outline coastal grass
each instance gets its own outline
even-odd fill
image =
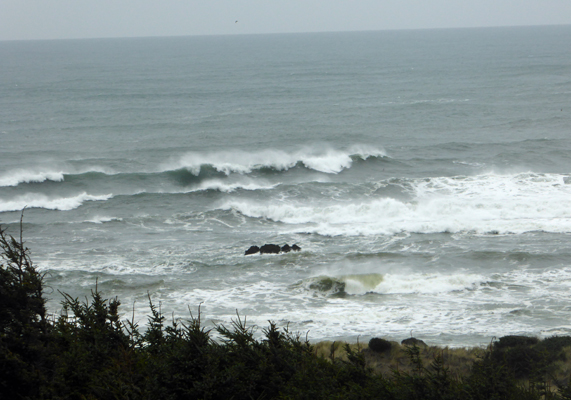
[[[393,400],[424,399],[514,400],[571,399],[569,380],[571,353],[571,337],[555,337],[542,340],[518,336],[504,336],[486,348],[458,349],[442,348],[420,344],[404,345],[379,338],[366,344],[357,343],[323,342],[312,345],[299,334],[278,327],[270,320],[261,340],[254,336],[254,328],[238,315],[229,327],[218,325],[211,331],[201,324],[201,314],[168,322],[149,294],[150,313],[145,331],[132,321],[120,321],[120,299],[106,299],[95,285],[90,299],[80,300],[63,293],[63,314],[54,319],[47,316],[43,294],[44,278],[34,267],[21,236],[17,240],[0,228],[0,399],[272,399],[389,399]]]
[[[370,350],[367,343],[348,343],[340,341],[335,342],[329,341],[323,341],[312,345],[316,356],[332,360],[348,361],[346,346],[354,352],[362,352],[367,367],[377,374],[390,375],[394,370],[410,373],[412,368],[407,350],[409,346],[402,345],[397,342],[391,342],[391,349],[385,352],[377,352]],[[419,346],[419,356],[424,365],[429,365],[435,358],[440,357],[444,365],[453,376],[461,377],[469,374],[473,363],[485,356],[487,350],[479,347],[465,348],[455,348],[432,346]],[[562,372],[567,364],[563,362],[561,366]],[[571,368],[571,358],[569,364]]]

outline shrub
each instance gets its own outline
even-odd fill
[[[368,345],[371,350],[378,353],[382,353],[386,352],[390,350],[392,346],[390,342],[384,339],[380,338],[371,338]]]
[[[496,348],[501,349],[509,347],[524,346],[536,345],[539,341],[539,339],[535,337],[522,336],[512,335],[506,336],[500,337],[499,341],[494,344]]]
[[[41,386],[36,383],[46,381],[46,368],[49,361],[46,356],[46,344],[50,327],[46,317],[45,301],[43,297],[43,276],[36,271],[29,256],[29,249],[25,247],[21,234],[19,240],[7,235],[5,230],[0,227],[0,393],[4,394],[6,398],[15,398],[36,397],[40,395]]]
[[[419,339],[413,337],[402,340],[401,343],[402,345],[411,346],[417,345],[418,346],[426,346],[426,343],[423,341]]]
[[[571,347],[571,336],[554,336],[545,339],[539,342],[536,347],[541,350],[545,351],[551,354],[559,354],[563,348],[567,347]],[[563,356],[562,360],[565,360],[565,357]]]

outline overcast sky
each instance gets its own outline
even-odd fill
[[[571,24],[571,0],[199,0],[0,0],[0,40],[80,38],[160,36],[305,32],[468,27],[531,25]]]

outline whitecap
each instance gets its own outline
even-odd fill
[[[335,174],[351,167],[353,161],[352,157],[358,157],[364,159],[371,157],[383,157],[387,154],[382,150],[362,145],[356,145],[347,150],[338,150],[327,148],[305,148],[291,152],[269,149],[254,152],[238,151],[223,151],[202,153],[194,152],[189,152],[176,159],[163,164],[161,168],[161,172],[185,168],[193,174],[198,176],[202,167],[208,165],[217,171],[229,175],[233,173],[245,174],[264,168],[270,168],[279,171],[284,171],[292,168],[300,163],[309,169],[324,173]]]
[[[22,183],[40,183],[48,180],[58,182],[64,181],[64,171],[33,171],[20,169],[16,169],[4,174],[0,176],[0,187],[11,186],[16,186]]]
[[[371,235],[384,234],[389,235],[401,232],[420,233],[456,232],[497,233],[520,233],[532,231],[540,231],[562,233],[571,231],[571,186],[563,184],[567,175],[527,173],[523,174],[503,175],[490,174],[471,177],[441,177],[409,180],[406,190],[411,192],[413,198],[410,202],[389,198],[378,198],[364,201],[360,199],[349,202],[336,202],[332,199],[327,203],[311,204],[288,201],[251,202],[247,201],[228,201],[221,208],[234,210],[248,217],[268,219],[293,226],[293,231],[310,232],[333,236],[340,235]]]
[[[83,221],[87,223],[102,224],[107,222],[118,221],[124,221],[122,220],[124,219],[115,217],[99,216],[94,216],[94,217],[88,220]]]
[[[18,211],[24,208],[40,208],[63,211],[68,211],[79,207],[86,201],[104,201],[113,197],[111,194],[95,196],[84,192],[74,196],[53,198],[44,194],[30,193],[18,196],[9,200],[0,200],[0,212]]]
[[[254,182],[243,183],[239,182],[231,183],[227,183],[220,180],[210,180],[202,182],[197,189],[191,191],[198,191],[215,190],[228,193],[233,192],[237,190],[245,190],[249,191],[262,190],[268,190],[274,188],[279,185],[276,184],[272,185],[261,185]]]

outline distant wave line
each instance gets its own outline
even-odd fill
[[[266,150],[257,152],[233,151],[226,151],[203,154],[204,153],[190,152],[185,154],[178,159],[165,164],[164,171],[177,170],[184,168],[198,176],[202,168],[208,166],[217,171],[229,175],[233,173],[245,174],[266,169],[276,171],[285,171],[295,167],[300,166],[323,173],[336,174],[351,167],[352,163],[357,159],[380,158],[387,157],[385,151],[373,148],[368,149],[363,146],[356,146],[348,151],[344,151],[329,149],[317,151],[310,149],[304,149],[291,153],[279,150]]]
[[[18,186],[24,184],[35,184],[47,182],[72,182],[77,179],[84,181],[91,179],[105,179],[109,177],[116,179],[135,177],[143,179],[164,175],[171,179],[185,185],[199,182],[212,177],[226,177],[233,174],[248,175],[253,173],[268,174],[282,173],[297,168],[302,168],[328,174],[337,174],[343,170],[351,168],[355,161],[365,161],[371,159],[379,159],[387,157],[382,155],[347,155],[346,158],[340,157],[304,159],[303,160],[295,159],[288,163],[274,163],[270,162],[258,164],[232,163],[200,160],[204,162],[175,165],[155,171],[114,172],[99,170],[91,170],[76,172],[57,170],[34,171],[16,170],[0,176],[0,187]]]

